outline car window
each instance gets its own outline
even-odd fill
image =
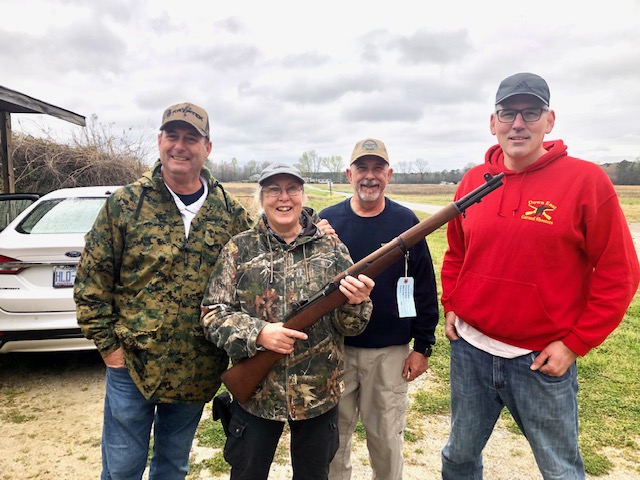
[[[16,230],[21,233],[28,234],[73,233],[85,233],[90,230],[100,210],[105,202],[105,198],[65,198],[45,200],[40,203],[17,225]]]
[[[39,198],[39,194],[2,194],[0,197],[0,231],[4,230],[8,224],[30,205]]]

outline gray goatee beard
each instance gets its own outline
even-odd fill
[[[357,190],[357,194],[361,201],[366,202],[371,202],[375,201],[379,199],[381,195],[381,190],[379,189],[373,192],[365,192],[363,187],[372,187],[379,186],[379,182],[370,182],[364,181],[366,182],[361,182],[358,186]]]

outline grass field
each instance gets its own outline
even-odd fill
[[[637,367],[640,350],[640,297],[637,293],[634,300],[621,324],[603,344],[578,361],[580,386],[579,405],[581,431],[580,443],[588,474],[596,476],[605,474],[612,468],[611,447],[619,455],[633,464],[640,465],[640,396],[637,392],[640,381],[640,372]],[[431,363],[434,371],[439,372],[438,388],[432,388],[418,393],[412,402],[410,415],[448,414],[449,408],[448,369],[449,344],[445,339],[441,320],[436,333],[438,340]],[[387,190],[389,197],[405,201],[443,205],[450,203],[456,186],[438,185],[404,185],[390,184]],[[630,223],[640,222],[640,186],[628,187],[616,187],[625,215]],[[340,201],[345,197],[334,194],[330,196],[327,185],[317,185],[321,190],[307,189],[308,205],[318,210]],[[438,277],[446,247],[444,227],[427,237]],[[256,206],[250,204],[256,184],[228,184],[224,186],[256,213]],[[334,185],[333,191],[351,192],[350,185]],[[505,416],[513,432],[519,429],[506,412]],[[427,214],[417,212],[419,217],[424,218]]]

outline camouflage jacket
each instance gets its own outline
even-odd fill
[[[313,224],[310,215],[302,211],[303,233],[291,244],[287,245],[268,228],[264,214],[255,228],[235,236],[224,248],[214,269],[203,301],[201,321],[207,338],[227,352],[233,362],[255,355],[259,348],[256,344],[257,336],[267,322],[279,322],[290,312],[293,303],[308,298],[352,264],[347,248],[333,236],[323,235]],[[367,301],[359,305],[344,305],[323,317],[304,332],[308,334],[307,341],[297,340],[292,354],[280,360],[257,388],[252,397],[242,405],[249,412],[262,418],[283,421],[288,417],[299,420],[316,417],[336,406],[343,390],[342,372],[344,368],[344,335],[356,335],[364,331],[372,310],[371,302]]]
[[[136,385],[148,400],[162,402],[205,402],[211,399],[220,386],[219,374],[229,365],[226,354],[205,339],[199,323],[199,309],[209,276],[222,248],[232,236],[251,227],[248,214],[238,201],[228,195],[205,168],[201,173],[208,183],[209,192],[207,199],[192,221],[188,241],[180,213],[161,176],[160,164],[156,163],[153,168],[137,181],[118,190],[107,200],[92,229],[85,237],[86,244],[78,269],[74,292],[78,322],[85,336],[94,341],[101,354],[108,355],[123,346],[125,363]]]

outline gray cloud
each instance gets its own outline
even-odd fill
[[[471,42],[467,30],[447,31],[442,32],[425,28],[421,28],[410,34],[394,34],[382,29],[373,30],[360,38],[361,58],[370,63],[379,63],[387,56],[394,54],[398,56],[398,63],[406,65],[437,64],[442,65],[457,62],[473,51]]]
[[[44,44],[42,55],[52,61],[63,71],[80,71],[85,72],[90,69],[94,73],[118,73],[123,71],[122,57],[127,53],[127,43],[100,20],[91,24],[81,22],[68,28],[53,28],[43,36]]]
[[[408,98],[403,95],[382,95],[372,94],[353,102],[351,102],[343,108],[343,119],[350,122],[351,121],[359,122],[363,121],[372,123],[379,122],[415,122],[421,119],[423,115],[423,105]]]
[[[313,68],[328,64],[329,64],[332,58],[328,55],[324,55],[314,51],[308,52],[288,55],[284,56],[281,61],[281,66],[284,68]]]
[[[240,70],[248,68],[256,67],[258,63],[262,61],[263,55],[258,47],[244,43],[226,43],[228,44],[193,48],[184,54],[186,61],[198,62],[207,67],[211,72],[212,76],[216,74],[216,70],[228,71],[229,70]]]
[[[238,34],[245,31],[244,25],[241,19],[237,17],[228,17],[228,18],[215,22],[214,25],[215,27],[232,34]]]
[[[442,65],[462,60],[466,55],[472,51],[471,43],[467,32],[464,30],[449,32],[437,32],[431,31],[425,28],[422,28],[411,35],[397,38],[390,42],[390,47],[397,50],[400,55],[399,63],[412,65],[428,63]]]

